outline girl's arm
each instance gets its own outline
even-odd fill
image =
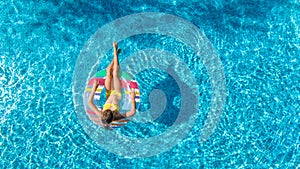
[[[102,116],[101,111],[98,110],[98,109],[93,102],[93,98],[99,84],[98,84],[97,80],[94,80],[94,82],[92,90],[90,95],[88,99],[88,104],[92,110],[92,111],[96,113],[100,119],[98,124],[102,126],[106,129],[112,130],[110,126],[102,119]]]
[[[125,113],[125,115],[127,118],[130,117],[134,116],[136,112],[136,107],[135,94],[135,90],[134,90],[132,91],[131,92],[131,97],[132,103],[131,110],[130,111]]]
[[[92,111],[95,112],[101,119],[100,115],[102,114],[100,112],[93,102],[94,95],[96,91],[99,84],[98,84],[97,80],[94,80],[94,82],[92,90],[88,99],[88,104]]]

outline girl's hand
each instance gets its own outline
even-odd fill
[[[135,100],[135,89],[131,90],[130,94],[131,100]]]
[[[93,88],[96,89],[99,85],[99,84],[98,80],[94,79],[93,84]]]

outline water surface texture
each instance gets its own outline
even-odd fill
[[[206,1],[160,0],[148,2],[122,1],[97,1],[89,2],[85,0],[47,1],[26,1],[0,0],[0,7],[0,149],[0,168],[278,168],[296,168],[300,163],[300,56],[300,2],[296,0],[266,1],[226,0]],[[75,110],[72,88],[76,60],[84,46],[99,28],[121,17],[142,12],[158,12],[171,14],[182,18],[197,26],[210,40],[219,56],[224,68],[227,98],[222,117],[215,131],[206,142],[199,142],[200,133],[211,106],[212,92],[211,83],[205,67],[190,49],[174,38],[162,35],[146,34],[129,37],[119,43],[123,50],[119,60],[125,60],[132,53],[149,48],[163,49],[182,56],[182,60],[195,75],[200,94],[199,104],[201,105],[194,125],[185,137],[175,146],[166,152],[145,158],[128,158],[116,155],[105,150],[86,134],[78,120]],[[181,96],[175,80],[166,72],[155,69],[148,69],[136,75],[142,94],[139,111],[146,111],[151,107],[149,95],[154,90],[164,91],[160,95],[166,102],[166,110],[152,123],[133,122],[117,131],[129,137],[138,138],[147,138],[161,134],[173,124],[180,109]],[[103,69],[112,57],[111,51],[106,54],[98,70]]]

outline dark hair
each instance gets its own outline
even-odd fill
[[[103,118],[108,124],[112,122],[113,120],[113,111],[112,111],[109,109],[105,110],[104,110],[103,114]]]

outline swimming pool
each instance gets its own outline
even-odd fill
[[[299,19],[299,1],[294,0],[277,2],[269,1],[234,1],[226,2],[221,0],[205,2],[197,1],[158,1],[154,2],[112,1],[69,1],[60,2],[56,1],[41,2],[31,1],[1,1],[1,44],[0,94],[1,124],[1,157],[0,168],[139,168],[294,168],[299,167],[300,129],[299,120],[300,86],[299,48],[300,44]],[[93,139],[80,122],[73,97],[76,93],[72,89],[74,74],[78,59],[88,43],[93,42],[96,32],[104,26],[124,16],[143,12],[158,12],[177,16],[197,26],[208,38],[217,52],[223,67],[226,80],[226,103],[220,120],[213,134],[204,142],[199,142],[201,130],[210,111],[213,91],[207,69],[191,48],[174,37],[152,33],[130,36],[119,42],[122,49],[120,60],[125,61],[134,53],[149,49],[163,49],[178,56],[172,66],[176,69],[180,61],[184,62],[198,86],[198,97],[199,110],[193,118],[193,125],[185,136],[167,151],[147,157],[133,158],[119,155],[108,150]],[[179,84],[193,85],[180,76],[172,76],[172,71],[151,68],[136,74],[142,93],[139,111],[144,112],[152,108],[148,96],[154,91],[155,98],[160,97],[162,101],[155,103],[166,102],[166,108],[157,119],[150,122],[134,121],[117,131],[124,136],[135,138],[149,138],[160,135],[172,127],[180,113],[182,95]],[[107,51],[95,69],[103,69],[108,63],[112,51]],[[170,64],[169,57],[161,57],[160,60]],[[176,27],[180,31],[183,27]]]

